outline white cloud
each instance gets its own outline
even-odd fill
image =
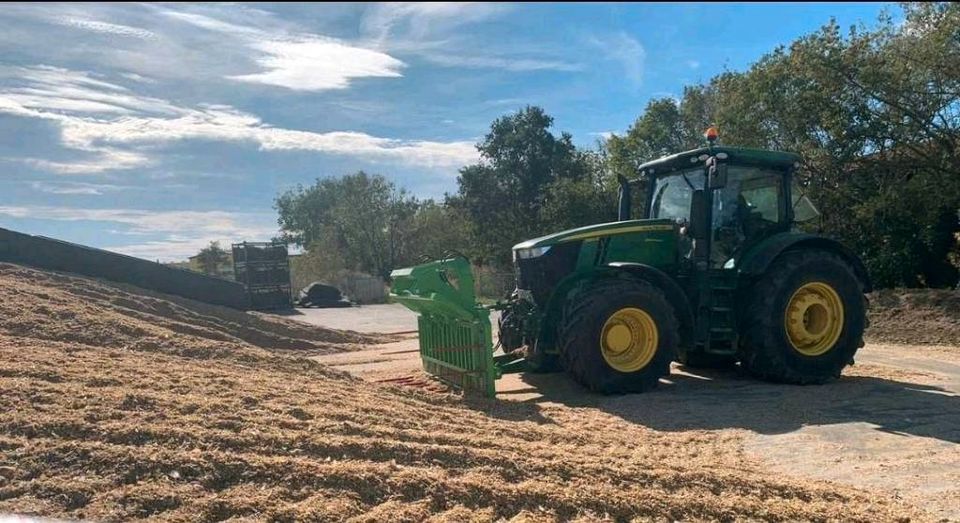
[[[116,84],[94,78],[90,73],[75,71],[58,67],[43,65],[39,65],[31,67],[3,68],[4,76],[11,76],[11,72],[16,78],[36,84],[56,86],[61,83],[66,83],[72,85],[104,89],[114,91],[126,91],[127,89]]]
[[[146,29],[101,21],[73,18],[62,18],[54,20],[54,22],[63,26],[71,27],[96,33],[146,39],[150,39],[156,37],[154,33]]]
[[[277,234],[277,226],[269,225],[276,217],[266,213],[237,213],[221,211],[159,211],[128,209],[98,209],[43,206],[0,206],[0,215],[16,218],[63,221],[88,221],[118,224],[129,228],[125,231],[118,231],[121,235],[140,234],[159,235],[163,238],[109,249],[131,255],[166,261],[182,259],[194,254],[211,241],[226,243],[241,241],[265,241]]]
[[[623,32],[619,32],[608,36],[589,38],[588,42],[601,50],[605,58],[609,60],[619,62],[623,69],[624,75],[634,86],[640,86],[643,81],[646,52],[643,46],[634,38]]]
[[[392,161],[421,166],[455,168],[476,160],[477,153],[472,143],[463,141],[443,142],[390,139],[353,131],[315,132],[274,127],[264,123],[256,116],[225,105],[209,105],[192,108],[176,106],[166,101],[127,93],[125,88],[92,78],[86,73],[40,67],[44,79],[27,87],[0,88],[0,113],[52,121],[59,125],[61,142],[65,147],[85,153],[86,158],[67,162],[28,158],[21,160],[37,167],[63,174],[99,173],[111,170],[130,169],[150,165],[153,161],[144,148],[186,140],[252,143],[267,151],[288,151],[297,150],[360,157],[373,161]],[[83,88],[90,80],[103,85],[101,91]],[[63,81],[65,86],[58,88],[52,86],[50,75]],[[26,78],[31,76],[34,69],[20,69]],[[106,104],[96,111],[91,103]],[[35,93],[26,97],[25,91]]]
[[[679,106],[682,102],[682,98],[677,94],[673,92],[667,91],[656,91],[651,93],[652,97],[660,99],[664,98],[668,98],[672,99],[675,104]]]
[[[365,13],[361,23],[361,31],[381,45],[386,45],[389,40],[423,40],[429,33],[443,33],[451,31],[460,26],[481,21],[511,10],[512,6],[504,4],[469,2],[388,2],[370,5]],[[397,32],[404,33],[398,36]]]
[[[31,67],[0,67],[0,79],[18,83],[20,87],[13,86],[0,89],[5,99],[28,109],[39,109],[78,113],[106,113],[127,114],[138,112],[168,114],[176,114],[181,110],[166,101],[150,97],[131,94],[126,87],[95,77],[90,73],[40,65]]]
[[[600,131],[598,132],[593,132],[587,133],[591,136],[597,137],[605,140],[609,139],[616,134],[614,131]]]
[[[157,82],[154,79],[130,72],[122,73],[121,72],[120,76],[136,82],[153,84]]]
[[[248,237],[244,236],[237,237],[209,236],[190,238],[172,234],[168,239],[162,240],[147,241],[142,243],[106,248],[109,250],[130,256],[163,262],[183,261],[194,255],[214,241],[220,242],[221,246],[229,247],[231,243],[242,241]],[[245,240],[248,241],[268,241],[272,238],[273,234],[262,236],[255,236],[256,240]]]
[[[268,40],[251,43],[251,47],[265,53],[256,60],[266,71],[261,73],[232,76],[228,77],[234,80],[278,86],[296,90],[309,90],[342,89],[348,87],[351,79],[369,77],[400,77],[404,63],[382,52],[351,46],[332,39],[311,38],[297,41],[284,41]]]
[[[158,211],[108,208],[100,209],[43,206],[0,206],[0,214],[16,218],[27,218],[66,221],[97,221],[123,224],[130,227],[137,232],[165,232],[188,233],[192,231],[201,231],[209,233],[227,233],[238,229],[237,221],[241,214],[222,211]]]
[[[534,57],[536,50],[521,51],[514,42],[499,53],[490,42],[483,42],[482,47],[471,41],[459,30],[462,26],[485,21],[514,9],[514,5],[504,4],[465,2],[389,2],[373,4],[367,7],[361,22],[361,34],[377,48],[406,53],[413,53],[436,65],[450,67],[496,69],[518,72],[541,71],[547,70],[573,72],[583,70],[582,66],[559,59]],[[477,49],[486,49],[490,56],[478,55]]]
[[[36,191],[52,194],[69,195],[102,195],[106,192],[122,190],[127,187],[110,184],[100,184],[73,182],[33,182],[29,185]]]
[[[183,12],[170,9],[161,10],[161,14],[174,19],[182,21],[197,27],[211,31],[237,35],[242,35],[254,37],[263,37],[266,33],[258,28],[250,26],[231,23],[212,17],[195,13]]]
[[[692,60],[692,59],[686,61],[686,65],[691,69],[695,69],[694,70],[699,68],[701,64],[698,60]]]
[[[129,117],[110,121],[81,119],[74,119],[62,122],[64,144],[72,144],[79,149],[88,148],[97,143],[110,144],[152,144],[194,139],[230,142],[253,142],[265,151],[288,151],[297,150],[364,157],[374,160],[389,160],[431,167],[458,167],[476,159],[477,153],[471,142],[437,142],[414,140],[401,140],[377,137],[365,133],[349,131],[337,131],[322,133],[273,127],[262,123],[256,116],[225,106],[210,106],[192,110],[177,118]]]
[[[496,106],[511,105],[515,105],[520,106],[524,104],[529,102],[529,100],[523,98],[515,97],[508,98],[502,98],[490,100],[483,102],[487,105]]]
[[[392,78],[402,76],[401,71],[405,64],[399,60],[383,52],[354,45],[336,39],[310,34],[286,34],[280,31],[268,32],[256,27],[229,22],[205,15],[172,10],[162,10],[161,14],[206,30],[228,35],[256,53],[252,59],[264,70],[253,73],[230,75],[226,78],[238,81],[275,86],[302,91],[313,91],[348,88],[352,79],[370,77]]]
[[[424,53],[423,57],[434,64],[448,66],[470,68],[492,68],[518,72],[549,70],[571,72],[583,70],[580,65],[557,60],[548,60],[527,58],[505,57],[495,57],[469,56],[445,54]]]
[[[116,170],[130,169],[148,166],[153,163],[146,155],[130,151],[125,151],[107,147],[99,147],[91,145],[84,145],[75,149],[89,153],[90,159],[65,162],[34,158],[23,158],[24,163],[40,169],[60,174],[70,175],[83,174],[93,174]]]

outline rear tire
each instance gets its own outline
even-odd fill
[[[673,309],[661,291],[649,283],[635,279],[617,278],[593,283],[568,297],[559,328],[560,361],[573,379],[594,392],[610,394],[648,391],[657,386],[659,379],[669,374],[670,363],[674,359],[679,338],[678,325]]]
[[[848,263],[836,254],[827,251],[811,250],[786,252],[774,261],[763,276],[749,292],[747,306],[741,320],[741,362],[746,371],[770,381],[801,384],[822,383],[838,377],[845,366],[853,363],[854,354],[863,344],[863,334],[866,324],[866,301],[861,283]]]

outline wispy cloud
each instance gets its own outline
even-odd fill
[[[266,151],[305,151],[359,157],[374,161],[396,161],[413,165],[455,168],[475,160],[478,155],[472,143],[463,141],[443,142],[383,138],[356,131],[333,131],[324,133],[275,127],[263,122],[256,116],[225,105],[205,105],[194,107],[180,107],[166,101],[127,93],[124,87],[93,78],[87,73],[40,66],[36,68],[19,68],[21,78],[34,79],[25,87],[0,88],[0,113],[57,122],[61,130],[60,139],[65,147],[84,153],[87,157],[68,162],[34,158],[21,159],[33,166],[64,174],[94,173],[142,167],[153,163],[147,149],[151,146],[186,140],[203,140],[252,143]],[[64,86],[54,87],[58,77]]]
[[[479,22],[512,10],[512,6],[508,4],[481,3],[475,2],[390,2],[369,5],[360,25],[361,32],[381,46],[392,45],[391,40],[395,43],[398,39],[408,44],[414,41],[423,42],[438,34],[442,35],[465,25]]]
[[[141,83],[146,83],[151,84],[156,83],[156,80],[135,73],[129,72],[119,74],[121,77]]]
[[[266,70],[260,73],[230,76],[234,80],[278,86],[296,90],[315,91],[329,89],[341,89],[349,87],[351,79],[369,77],[400,77],[404,63],[382,52],[351,46],[332,39],[311,38],[294,41],[282,41],[270,40],[254,42],[250,45],[264,54],[256,60]]]
[[[177,118],[131,117],[108,121],[79,119],[63,122],[63,135],[65,142],[89,146],[96,143],[117,144],[151,144],[194,139],[233,142],[253,142],[265,151],[283,151],[298,150],[399,161],[431,167],[444,166],[459,166],[477,157],[472,142],[438,142],[381,138],[360,132],[340,131],[321,133],[273,127],[263,123],[255,116],[227,106],[208,106],[191,110]]]
[[[673,100],[676,105],[680,105],[682,101],[682,97],[673,92],[669,91],[655,91],[650,95],[654,98],[660,98],[658,99],[667,98]]]
[[[644,69],[646,58],[646,51],[639,41],[624,32],[620,32],[603,36],[596,36],[588,39],[588,43],[596,47],[602,52],[602,56],[608,60],[618,62],[622,67],[625,77],[635,86],[641,85],[644,77]]]
[[[550,60],[518,57],[476,56],[449,54],[442,54],[429,52],[422,55],[424,59],[434,64],[453,67],[474,68],[491,68],[517,72],[528,71],[538,71],[547,70],[573,72],[583,70],[580,65],[559,60]]]
[[[97,196],[102,195],[106,192],[117,191],[129,188],[128,187],[110,184],[101,184],[74,182],[31,182],[30,185],[34,190],[45,193],[64,195],[88,195]]]
[[[275,86],[302,91],[315,91],[347,88],[353,79],[369,77],[389,78],[402,76],[403,62],[381,51],[365,48],[332,38],[311,34],[290,34],[264,31],[257,27],[230,22],[205,15],[173,10],[164,10],[161,14],[205,30],[232,36],[248,48],[256,52],[253,61],[263,69],[258,72],[226,76],[231,80]]]
[[[25,108],[61,111],[75,113],[109,113],[122,114],[143,113],[176,114],[182,110],[166,101],[146,96],[131,94],[127,88],[105,79],[96,77],[90,72],[75,71],[57,67],[40,65],[31,67],[0,67],[0,78],[10,85],[0,89],[4,98]]]
[[[101,21],[76,18],[63,17],[54,19],[54,23],[95,33],[145,39],[155,38],[156,34],[151,31],[142,28]]]
[[[693,69],[695,70],[699,68],[701,64],[698,60],[694,60],[692,59],[686,61],[686,64],[688,68]]]
[[[186,258],[194,254],[211,241],[219,241],[227,243],[243,240],[268,240],[276,234],[277,228],[270,224],[274,217],[264,213],[240,213],[220,211],[159,211],[132,209],[100,209],[45,206],[0,206],[0,216],[73,222],[80,221],[101,222],[107,224],[118,224],[128,229],[118,232],[160,236],[158,239],[110,249],[131,255],[166,261]]]
[[[265,215],[257,213],[237,213],[222,211],[200,211],[188,210],[162,211],[110,208],[103,209],[44,206],[0,206],[0,214],[17,218],[27,218],[66,221],[96,221],[122,224],[137,232],[167,232],[184,234],[194,232],[228,234],[249,228],[252,222],[260,221]]]
[[[109,171],[129,169],[144,167],[155,163],[144,154],[89,144],[83,144],[73,148],[88,154],[91,158],[68,161],[56,161],[37,158],[23,158],[23,162],[36,168],[63,175],[95,174]]]
[[[161,9],[160,14],[189,24],[202,29],[222,33],[247,36],[257,38],[265,38],[268,33],[256,27],[228,22],[217,18],[201,14],[182,11],[171,9]]]
[[[130,256],[163,262],[173,262],[184,261],[194,255],[214,241],[218,242],[223,246],[229,247],[231,243],[242,241],[268,241],[276,234],[276,230],[268,233],[253,236],[241,234],[237,235],[216,235],[196,237],[187,237],[180,235],[171,235],[162,240],[153,240],[139,243],[107,248],[109,250]],[[256,238],[256,240],[250,240],[246,238]]]
[[[615,131],[600,131],[594,132],[587,133],[591,136],[599,138],[603,140],[607,140],[614,135],[615,135]]]
[[[569,72],[581,71],[583,66],[561,59],[536,56],[530,50],[518,49],[515,44],[499,51],[487,41],[482,48],[464,38],[462,26],[483,22],[512,11],[515,7],[510,4],[477,3],[473,2],[390,2],[370,5],[363,16],[360,27],[361,33],[367,41],[377,48],[393,52],[414,54],[435,65],[473,69],[498,69],[516,72],[543,71],[547,70]]]

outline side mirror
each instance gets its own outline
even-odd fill
[[[706,239],[708,235],[709,225],[706,223],[707,219],[708,204],[705,190],[696,190],[692,192],[690,211],[690,222],[688,226],[691,237],[698,240]]]
[[[717,163],[715,159],[708,169],[709,185],[710,189],[717,189],[725,187],[727,183],[728,166],[724,163]]]

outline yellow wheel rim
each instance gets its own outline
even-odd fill
[[[839,295],[830,285],[820,282],[810,282],[797,289],[788,302],[784,316],[785,328],[788,340],[795,350],[804,356],[819,356],[831,350],[839,339],[844,323],[844,307]]]
[[[637,308],[622,308],[611,315],[604,324],[600,336],[600,345],[603,358],[613,369],[622,372],[634,372],[643,368],[651,361],[656,352],[658,344],[658,329],[652,317],[646,312]]]

